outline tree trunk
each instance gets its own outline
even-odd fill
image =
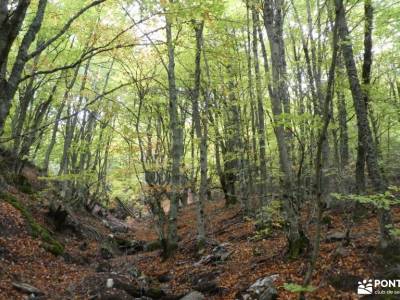
[[[376,193],[384,193],[387,189],[387,184],[384,179],[379,167],[375,146],[373,144],[373,140],[368,118],[364,97],[360,83],[354,58],[353,49],[349,34],[343,3],[343,0],[336,0],[336,9],[339,15],[338,23],[339,25],[339,35],[343,42],[341,46],[353,99],[357,120],[358,135],[360,135],[362,145],[366,153],[366,160],[369,178]],[[380,237],[380,248],[385,249],[392,243],[393,239],[390,234],[388,226],[392,224],[389,210],[379,209]]]
[[[15,61],[11,69],[8,79],[6,79],[6,65],[11,47],[20,29],[26,13],[27,8],[30,2],[24,0],[19,2],[15,12],[8,19],[11,24],[1,25],[0,30],[0,114],[0,137],[3,133],[5,122],[10,110],[13,98],[17,90],[25,64],[29,60],[28,55],[29,47],[35,39],[37,34],[40,30],[48,0],[39,0],[35,17],[29,27],[22,39]],[[3,29],[7,35],[3,37]],[[15,28],[6,28],[10,26],[11,27],[15,26]],[[16,17],[15,24],[12,23]]]
[[[178,110],[178,101],[175,77],[175,59],[174,46],[172,34],[172,17],[168,15],[171,12],[167,12],[166,17],[166,31],[168,54],[168,78],[169,100],[169,111],[171,139],[171,150],[172,166],[171,170],[172,174],[172,190],[170,202],[170,208],[168,222],[168,238],[165,256],[169,256],[177,247],[178,240],[177,229],[177,209],[180,191],[181,172],[180,171],[183,153],[183,130],[180,125]]]
[[[302,231],[299,218],[298,207],[294,191],[295,189],[293,177],[293,167],[290,152],[290,135],[285,132],[285,128],[282,124],[282,106],[286,113],[289,109],[289,98],[286,74],[286,69],[285,52],[283,36],[283,0],[274,1],[264,0],[264,23],[267,33],[270,45],[272,74],[272,95],[270,95],[272,104],[272,109],[274,120],[274,129],[277,140],[278,146],[280,166],[283,176],[281,186],[283,193],[283,207],[286,212],[288,227],[287,226],[288,254],[291,257],[295,257],[303,253],[309,242]]]
[[[258,32],[257,28],[259,23],[259,19],[258,14],[254,6],[252,8],[253,32],[253,55],[256,84],[257,107],[258,117],[258,136],[260,156],[259,169],[261,180],[261,202],[264,206],[267,201],[267,180],[266,149],[265,126],[264,108],[263,99],[262,86],[259,62],[258,53]]]
[[[200,141],[200,181],[200,188],[198,200],[196,201],[197,211],[197,242],[199,248],[203,248],[205,243],[205,232],[204,209],[204,204],[207,198],[207,142],[206,119],[203,125],[203,130],[201,123],[201,117],[199,107],[199,103],[201,72],[201,54],[202,50],[204,21],[199,22],[193,21],[195,31],[196,39],[195,71],[194,78],[194,87],[192,92],[193,118],[197,139]]]
[[[341,87],[337,87],[337,93],[336,91],[338,102],[338,112],[339,134],[339,139],[340,167],[342,172],[345,169],[349,162],[349,142],[347,122],[348,114],[347,116],[346,101],[345,96],[343,92]],[[338,63],[338,68],[337,73],[340,79],[346,74],[343,74],[344,70],[343,62],[341,53],[337,57]]]

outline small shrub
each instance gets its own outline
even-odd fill
[[[285,221],[281,212],[281,202],[278,200],[274,200],[269,203],[261,208],[259,212],[256,215],[256,220],[255,225],[256,229],[256,233],[253,238],[253,239],[257,240],[269,237],[272,233],[274,229],[281,229],[284,225]]]

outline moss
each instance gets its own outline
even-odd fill
[[[332,225],[332,218],[328,215],[324,215],[321,221],[322,224],[330,226]]]
[[[49,231],[43,227],[38,223],[36,221],[28,210],[13,196],[9,194],[0,192],[0,197],[17,209],[18,209],[26,220],[29,226],[31,231],[31,235],[36,238],[40,238],[43,242],[43,248],[55,255],[59,255],[64,252],[64,248],[62,244],[52,237]]]
[[[34,192],[34,191],[31,184],[28,179],[24,176],[20,174],[21,175],[15,175],[13,179],[14,183],[21,192],[28,194],[33,194]]]
[[[157,250],[162,248],[161,242],[158,240],[154,240],[156,241],[151,241],[147,243],[144,247],[144,251],[148,251],[149,252]]]
[[[387,247],[383,249],[379,247],[378,246],[377,251],[380,255],[382,260],[382,263],[392,265],[398,265],[400,262],[400,255],[398,250],[400,246],[400,242],[397,240],[392,240]]]
[[[309,247],[309,240],[301,230],[299,237],[296,240],[292,241],[288,240],[288,246],[287,257],[290,259],[295,259],[307,252],[307,250]]]
[[[202,239],[198,239],[196,244],[197,250],[197,251],[201,251],[205,248],[206,244],[206,241],[203,237]]]
[[[151,287],[153,288],[149,288],[145,293],[146,296],[151,298],[154,299],[161,299],[164,295],[165,297],[165,292],[159,288],[155,287]]]

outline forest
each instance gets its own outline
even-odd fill
[[[240,300],[301,299],[399,299],[400,291],[400,1],[390,0],[6,0],[0,0],[0,299],[236,299]]]

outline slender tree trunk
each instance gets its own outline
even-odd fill
[[[19,159],[16,163],[14,173],[19,174],[23,167],[23,162],[25,161],[25,157],[29,155],[31,148],[35,141],[40,136],[43,131],[39,130],[41,124],[42,124],[43,120],[48,113],[51,104],[54,98],[58,85],[59,81],[57,80],[54,84],[50,93],[47,100],[37,106],[32,122],[27,126],[27,131],[21,140],[19,150],[17,151]]]
[[[68,114],[71,114],[73,109],[75,114],[73,118],[69,118],[66,123],[66,125],[63,151],[60,162],[60,166],[59,170],[58,175],[67,174],[69,167],[71,163],[70,154],[70,150],[74,140],[75,132],[78,121],[78,114],[75,112],[78,112],[81,106],[84,99],[83,93],[86,87],[87,75],[89,70],[90,64],[90,60],[87,61],[84,71],[84,75],[80,86],[78,103],[75,106],[71,103],[68,104]]]
[[[373,143],[372,133],[370,127],[368,119],[367,108],[365,104],[364,95],[360,83],[354,58],[353,49],[349,34],[343,3],[343,0],[336,0],[336,9],[339,15],[338,23],[339,25],[339,33],[340,37],[343,41],[342,46],[342,51],[345,63],[357,118],[357,124],[358,132],[361,137],[362,145],[366,153],[366,160],[369,177],[376,193],[384,193],[387,189],[387,185],[380,170],[377,157],[376,149]],[[385,249],[392,243],[393,239],[390,234],[388,227],[392,224],[391,220],[390,211],[379,209],[378,215],[380,226],[380,248]]]
[[[227,70],[230,77],[228,84],[229,95],[226,99],[226,120],[224,126],[226,140],[223,154],[224,158],[224,170],[227,192],[225,205],[228,206],[235,205],[238,200],[238,193],[236,188],[236,184],[240,178],[242,170],[240,163],[241,156],[240,149],[241,140],[240,131],[240,115],[237,96],[236,93],[236,86],[232,72],[232,66],[228,64]]]
[[[33,102],[33,100],[36,89],[34,86],[35,84],[35,77],[31,77],[29,80],[24,92],[19,98],[19,104],[16,110],[14,117],[16,120],[12,122],[16,124],[12,133],[15,138],[14,141],[13,150],[16,154],[19,150],[21,142],[21,136],[26,119],[26,113],[27,115],[29,105]],[[34,60],[32,70],[34,73],[37,69],[39,59],[38,55]]]
[[[338,16],[336,16],[333,33],[332,57],[328,75],[327,89],[325,99],[322,107],[323,125],[320,130],[317,145],[317,152],[315,166],[315,171],[316,193],[315,198],[317,213],[317,220],[315,237],[313,245],[313,251],[303,285],[307,286],[310,284],[319,254],[321,233],[323,209],[324,205],[324,187],[323,168],[324,164],[323,159],[328,159],[324,155],[324,142],[328,137],[328,127],[332,117],[331,112],[331,104],[333,96],[333,89],[335,73],[336,62],[338,50],[338,25],[337,27]],[[300,299],[304,299],[304,293],[301,293]]]
[[[251,50],[252,45],[251,42],[250,14],[251,7],[248,0],[246,2],[246,9],[247,43],[246,47],[247,61],[248,90],[249,94],[250,106],[251,132],[251,155],[249,151],[249,164],[250,168],[249,173],[251,177],[255,176],[257,177],[259,176],[257,168],[258,162],[257,137],[256,128],[256,117],[254,108],[256,103],[255,102],[253,83],[252,65]],[[249,212],[249,208],[248,201],[245,201],[245,208],[246,212]],[[257,184],[260,191],[262,187],[261,182]],[[247,135],[250,136],[250,134]]]
[[[344,94],[341,87],[337,87],[337,93],[336,91],[338,102],[337,106],[338,108],[338,112],[339,134],[339,140],[340,166],[342,171],[345,169],[349,162],[349,141],[347,121],[348,116],[347,112],[345,95]],[[343,62],[341,53],[337,57],[338,63],[338,68],[337,73],[340,79],[344,78],[344,69]]]
[[[203,124],[204,130],[202,129],[200,112],[199,108],[199,104],[201,72],[201,59],[203,32],[204,22],[192,21],[195,29],[196,41],[195,70],[194,79],[194,87],[192,92],[193,118],[196,134],[197,137],[200,143],[200,172],[201,176],[200,181],[200,188],[198,200],[196,203],[197,207],[197,242],[199,248],[203,248],[205,243],[205,237],[204,204],[207,198],[207,140],[206,123]]]
[[[177,229],[177,208],[180,191],[181,175],[181,167],[183,152],[183,130],[180,125],[178,110],[178,101],[175,77],[175,61],[174,44],[172,34],[172,16],[169,16],[170,12],[166,12],[166,31],[168,54],[168,77],[169,99],[169,111],[171,140],[171,150],[172,166],[171,170],[172,174],[172,190],[170,202],[170,208],[168,222],[168,237],[166,253],[164,255],[169,256],[177,247],[178,240]]]
[[[260,156],[259,169],[261,180],[261,203],[266,204],[267,198],[267,175],[266,148],[264,107],[263,100],[262,85],[258,53],[258,32],[257,28],[259,23],[259,19],[258,14],[254,6],[252,8],[253,30],[253,55],[256,84],[257,107],[258,117],[258,136]]]
[[[272,1],[270,0],[264,0],[264,23],[267,33],[270,45],[272,74],[272,95],[270,95],[272,104],[272,109],[274,120],[274,129],[277,140],[278,146],[280,166],[283,176],[281,188],[283,192],[283,206],[286,213],[288,225],[287,231],[288,247],[288,256],[295,257],[303,253],[308,244],[308,241],[301,228],[299,216],[297,200],[294,193],[295,189],[293,177],[293,168],[290,151],[290,135],[286,133],[285,128],[282,124],[281,118],[283,113],[282,106],[286,113],[289,109],[289,99],[286,74],[286,68],[285,53],[283,37],[283,0]]]
[[[362,69],[362,74],[363,92],[364,96],[363,98],[366,108],[366,113],[368,114],[368,105],[370,78],[372,63],[372,39],[373,17],[373,9],[370,0],[364,0],[364,14],[365,18],[364,35],[364,57]],[[356,166],[356,182],[357,192],[361,194],[365,192],[366,186],[365,171],[366,155],[366,151],[363,145],[361,134],[359,132],[358,137],[357,157]]]

